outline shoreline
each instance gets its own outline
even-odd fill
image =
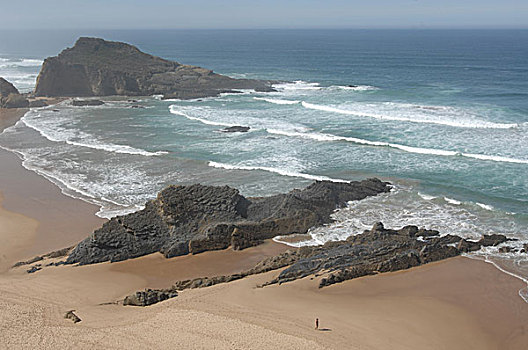
[[[318,278],[306,278],[281,285],[254,288],[260,283],[276,275],[278,270],[207,288],[182,291],[178,297],[146,308],[102,304],[114,301],[143,288],[164,288],[181,279],[233,273],[252,266],[262,258],[292,248],[269,241],[262,245],[240,251],[224,250],[166,259],[158,253],[117,263],[103,263],[92,265],[50,267],[29,275],[23,267],[0,273],[0,342],[9,348],[66,347],[73,343],[98,348],[187,347],[191,344],[198,348],[303,348],[424,349],[523,349],[528,339],[528,305],[516,295],[522,282],[481,261],[460,257],[445,260],[406,270],[358,278],[321,289],[317,288]],[[0,223],[9,222],[0,233],[0,237],[12,237],[12,230],[17,229],[16,239],[3,247],[10,249],[21,260],[74,244],[83,239],[105,220],[96,217],[97,206],[64,195],[56,185],[41,176],[24,168],[16,154],[0,149],[0,190],[3,200],[0,204]],[[75,325],[63,318],[64,312],[74,309],[83,322]],[[313,319],[320,318],[323,331],[313,331]],[[3,267],[16,257],[9,256]]]

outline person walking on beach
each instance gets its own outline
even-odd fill
[[[315,320],[315,329],[318,330],[319,326],[319,320],[317,317]]]

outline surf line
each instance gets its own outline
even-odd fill
[[[321,142],[344,141],[362,145],[382,147],[387,147],[401,150],[409,153],[422,154],[445,156],[458,156],[482,160],[521,164],[528,164],[528,160],[500,156],[486,155],[436,149],[415,147],[380,141],[371,141],[352,137],[338,136],[329,134],[317,133],[306,133],[291,131],[286,131],[275,129],[266,129],[267,133],[285,136],[296,137],[315,140]]]

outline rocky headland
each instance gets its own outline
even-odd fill
[[[364,199],[390,190],[389,184],[376,179],[369,179],[360,182],[336,183],[326,181],[316,182],[301,190],[294,190],[288,193],[267,197],[245,198],[237,190],[227,186],[221,187],[196,184],[189,186],[170,186],[161,191],[155,199],[148,202],[143,210],[123,216],[113,218],[75,247],[67,259],[67,264],[89,264],[107,261],[115,262],[158,252],[168,258],[177,256],[227,248],[242,249],[256,245],[275,236],[306,233],[310,228],[331,222],[331,215],[335,209],[346,205],[348,201]]]
[[[134,46],[125,43],[108,41],[97,38],[80,37],[73,47],[63,50],[58,56],[50,57],[45,60],[37,80],[35,91],[36,96],[61,96],[78,97],[119,95],[138,96],[162,95],[166,98],[191,99],[205,97],[216,96],[221,93],[244,89],[253,89],[259,91],[273,91],[272,82],[268,81],[245,79],[236,79],[215,73],[211,70],[195,66],[181,64],[144,53]]]

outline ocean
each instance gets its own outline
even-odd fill
[[[305,186],[316,180],[347,181],[377,176],[395,185],[391,193],[352,203],[335,213],[336,223],[310,231],[311,239],[296,244],[316,244],[342,239],[370,228],[377,220],[396,228],[410,224],[477,239],[483,234],[502,233],[519,240],[507,244],[520,249],[528,239],[528,30],[178,30],[166,31],[5,32],[0,47],[0,74],[23,91],[32,90],[43,59],[74,43],[79,34],[129,42],[149,53],[186,64],[199,65],[236,78],[277,79],[276,92],[260,93],[249,91],[189,101],[161,100],[156,95],[132,100],[106,97],[107,104],[95,107],[73,107],[67,103],[31,110],[17,124],[0,134],[0,146],[19,154],[25,167],[53,181],[65,194],[100,205],[99,217],[109,217],[137,210],[166,185],[196,183],[234,186],[247,196],[265,196]],[[516,252],[500,253],[497,246],[471,255],[486,260],[528,281],[528,255]],[[249,133],[224,133],[219,130],[233,125],[250,126]]]

